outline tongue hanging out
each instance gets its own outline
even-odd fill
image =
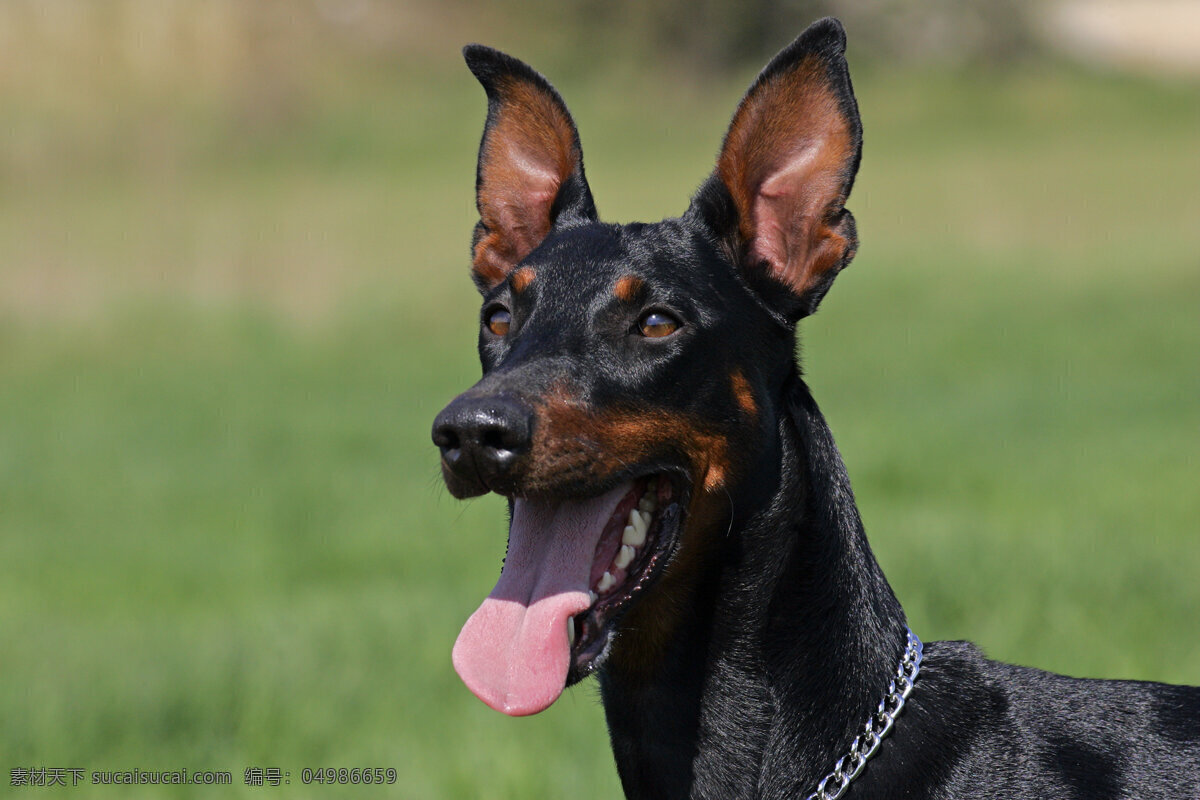
[[[453,665],[468,688],[493,709],[516,716],[538,713],[553,703],[563,691],[570,664],[568,626],[572,617],[590,607],[589,592],[597,546],[615,509],[632,489],[631,484],[624,484],[597,498],[580,501],[515,500],[508,549],[502,575],[489,596],[465,624],[453,649]]]

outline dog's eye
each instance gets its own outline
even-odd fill
[[[485,323],[489,331],[496,336],[505,336],[509,331],[511,320],[511,314],[507,309],[501,308],[496,308],[489,312],[485,318]]]
[[[680,327],[680,322],[672,316],[662,311],[651,311],[642,316],[639,322],[640,333],[646,338],[660,338],[671,335]]]

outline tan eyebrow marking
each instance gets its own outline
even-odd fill
[[[645,285],[642,279],[633,275],[625,275],[617,281],[614,289],[614,293],[618,299],[624,302],[632,302]]]
[[[523,267],[512,273],[510,280],[513,292],[520,295],[534,280],[536,276],[536,272],[530,267]]]

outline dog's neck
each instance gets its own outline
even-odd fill
[[[602,694],[618,768],[627,796],[635,798],[806,796],[846,748],[884,692],[905,645],[905,616],[869,549],[843,464],[827,425],[803,382],[793,373],[782,387],[775,469],[779,479],[773,495],[756,515],[734,525],[711,569],[710,591],[700,591],[655,674],[632,677],[610,668],[601,673]]]

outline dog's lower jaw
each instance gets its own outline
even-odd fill
[[[779,480],[775,496],[758,515],[734,527],[711,562],[715,574],[695,587],[687,608],[653,670],[623,668],[617,656],[600,672],[602,695],[616,761],[626,795],[631,798],[740,797],[805,797],[862,725],[864,710],[884,691],[905,643],[905,617],[868,547],[841,461],[828,428],[799,378],[790,382],[780,417]]]

